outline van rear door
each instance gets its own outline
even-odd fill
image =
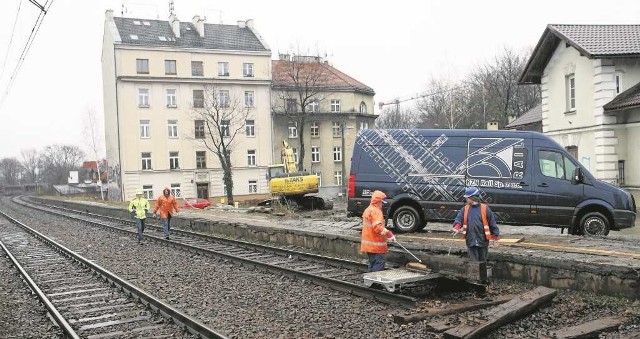
[[[534,187],[536,201],[537,217],[536,224],[563,227],[570,227],[575,207],[583,201],[584,193],[584,185],[580,184],[574,185],[571,180],[574,171],[579,165],[565,152],[559,149],[548,147],[535,147],[535,153],[534,158],[537,166],[533,166],[534,178]]]

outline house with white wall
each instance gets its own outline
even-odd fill
[[[540,84],[542,93],[542,131],[565,147],[597,178],[625,187],[638,195],[640,188],[640,105],[640,25],[572,25],[552,24],[547,26],[532,54],[519,80],[520,85]]]

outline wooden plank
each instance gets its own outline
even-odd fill
[[[497,241],[497,242],[501,244],[504,243],[519,243],[524,241],[526,239],[524,238],[501,238],[501,239]]]
[[[444,338],[479,338],[502,326],[518,319],[536,310],[537,308],[553,299],[557,293],[556,290],[544,287],[540,287],[522,294],[508,302],[485,311],[482,318],[487,319],[483,323],[477,324],[462,324],[445,332]]]
[[[437,333],[442,333],[455,327],[461,324],[460,323],[460,322],[456,320],[441,319],[441,320],[434,321],[427,323],[425,327],[426,327],[427,331]]]
[[[445,308],[430,308],[425,311],[418,313],[403,315],[393,315],[394,322],[398,324],[404,324],[417,322],[436,316],[441,316],[460,313],[482,309],[501,304],[509,301],[515,297],[514,295],[505,295],[489,301],[483,300],[472,300],[457,304],[449,305]]]
[[[602,332],[613,329],[618,327],[626,322],[626,318],[622,317],[606,317],[578,325],[560,329],[552,331],[550,334],[553,338],[564,339],[583,338],[592,337]]]
[[[640,253],[605,250],[581,247],[573,247],[556,245],[535,243],[524,243],[518,243],[510,244],[506,243],[503,245],[509,246],[522,247],[527,248],[538,249],[562,252],[567,253],[575,253],[619,257],[640,258]]]

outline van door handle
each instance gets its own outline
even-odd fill
[[[548,184],[546,183],[542,183],[537,186],[539,187],[548,187]]]
[[[525,182],[520,182],[519,185],[523,187],[525,187],[530,186]]]

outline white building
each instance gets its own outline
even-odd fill
[[[549,25],[545,30],[534,51],[520,79],[520,84],[541,84],[542,96],[542,130],[569,150],[597,178],[626,187],[637,195],[640,184],[640,110],[640,25]]]
[[[203,101],[203,88],[213,85],[228,97],[241,99],[252,114],[245,121],[247,125],[245,132],[237,137],[232,149],[234,188],[233,193],[237,196],[268,193],[266,170],[272,155],[270,102],[271,54],[268,46],[254,28],[252,20],[240,21],[235,25],[208,24],[196,15],[191,22],[180,22],[173,14],[169,21],[116,17],[108,10],[105,17],[102,58],[106,149],[111,174],[115,173],[124,200],[132,198],[136,189],[143,189],[147,196],[156,198],[165,185],[185,197],[200,197],[205,198],[223,196],[225,190],[218,158],[198,141],[205,135],[194,114],[194,107]]]

